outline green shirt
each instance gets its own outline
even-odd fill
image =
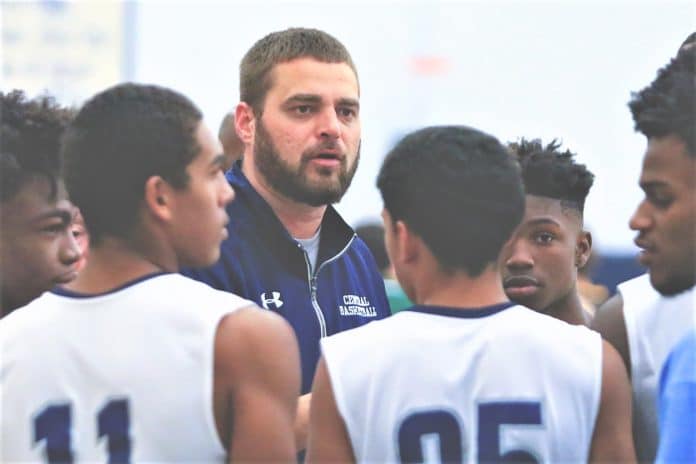
[[[397,280],[391,279],[384,279],[384,282],[387,296],[390,306],[392,315],[394,314],[413,305],[413,304],[406,295]]]

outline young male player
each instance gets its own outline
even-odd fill
[[[517,166],[507,150],[495,138],[468,127],[425,128],[404,138],[385,159],[377,182],[383,198],[387,248],[401,285],[416,305],[385,320],[322,340],[322,356],[313,385],[308,459],[312,462],[423,462],[426,458],[443,462],[621,462],[635,459],[630,433],[630,390],[619,356],[598,334],[507,302],[497,264],[499,252],[524,214],[524,194]]]
[[[591,254],[592,236],[583,226],[583,214],[585,199],[592,185],[594,176],[585,166],[575,163],[571,151],[560,151],[560,144],[554,141],[545,146],[538,140],[522,140],[510,146],[520,162],[525,190],[525,216],[501,251],[500,266],[506,295],[514,302],[573,324],[589,325],[591,315],[584,309],[577,285],[578,270],[586,264]]]
[[[64,146],[67,190],[80,208],[90,234],[90,257],[70,289],[50,292],[0,321],[0,403],[2,407],[0,426],[0,460],[10,462],[46,460],[50,462],[206,462],[266,460],[286,463],[294,458],[293,424],[299,386],[299,356],[291,328],[279,316],[254,308],[252,303],[230,293],[217,291],[175,273],[182,266],[205,266],[218,259],[220,242],[226,237],[226,205],[234,196],[221,171],[224,156],[219,143],[203,122],[201,112],[185,96],[161,87],[125,83],[96,95],[84,105],[67,132]]]
[[[49,96],[28,100],[20,90],[7,93],[0,93],[0,317],[28,303],[45,291],[57,285],[64,284],[75,278],[76,264],[82,255],[70,229],[71,222],[76,210],[67,197],[60,175],[61,163],[59,155],[60,139],[71,116],[70,112],[60,107]]]
[[[696,281],[696,241],[693,234],[696,229],[696,98],[696,48],[688,46],[688,38],[677,56],[659,72],[655,80],[647,87],[634,95],[629,104],[637,130],[648,138],[639,182],[645,196],[630,219],[629,226],[638,233],[635,242],[642,250],[638,260],[649,269],[649,273],[618,285],[619,293],[598,310],[593,326],[620,352],[631,378],[635,410],[633,431],[639,460],[653,462],[658,444],[658,417],[656,403],[659,378],[665,360],[672,349],[694,324],[694,285]]]

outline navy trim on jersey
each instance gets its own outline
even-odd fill
[[[140,283],[146,280],[168,274],[172,272],[163,272],[156,272],[139,277],[115,288],[105,292],[92,294],[77,292],[61,287],[56,287],[50,290],[51,293],[64,297],[75,298],[87,298],[98,297],[108,295],[122,290]]]
[[[489,316],[497,313],[516,305],[510,302],[506,302],[495,305],[478,308],[458,308],[438,306],[416,305],[410,308],[406,309],[406,311],[411,311],[442,316],[462,318],[479,318]]]

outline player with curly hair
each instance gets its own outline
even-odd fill
[[[76,210],[69,200],[61,179],[60,139],[71,118],[72,112],[59,106],[51,97],[44,96],[28,100],[22,91],[16,90],[0,94],[0,313],[4,315],[36,298],[43,292],[57,285],[71,281],[76,275],[75,265],[81,254],[69,228]]]

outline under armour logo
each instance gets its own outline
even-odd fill
[[[279,309],[283,306],[283,302],[280,298],[280,292],[275,291],[271,292],[272,297],[267,299],[266,292],[261,294],[261,301],[263,308],[268,309],[270,304],[274,305],[275,309]]]

